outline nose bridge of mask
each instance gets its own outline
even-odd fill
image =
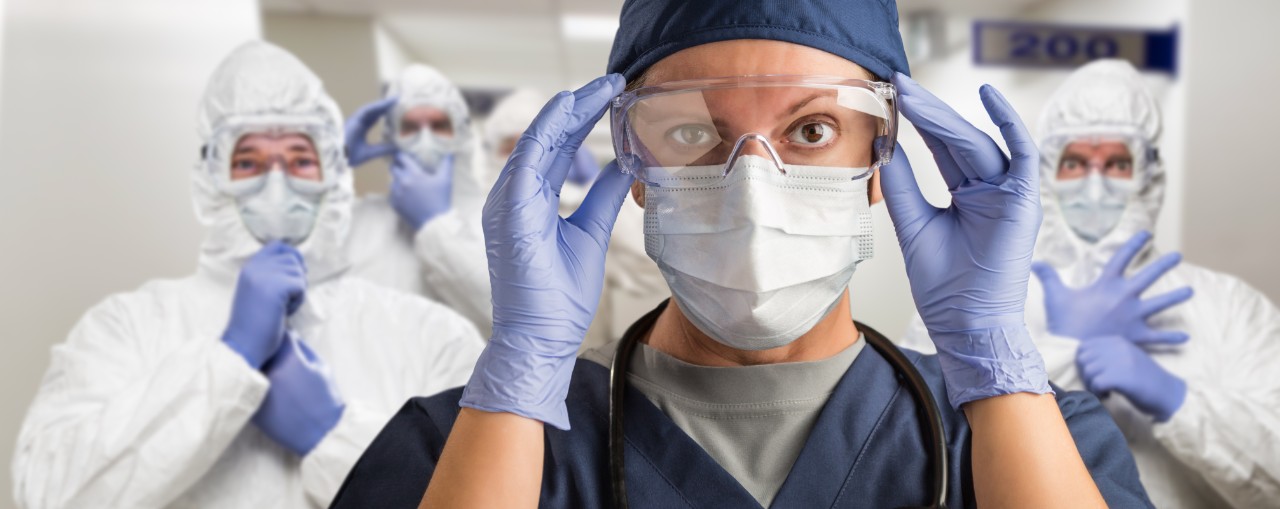
[[[405,137],[397,137],[396,142],[398,148],[408,152],[417,158],[419,162],[431,169],[435,167],[449,154],[453,152],[453,147],[431,131],[429,127],[423,126],[416,134]]]
[[[322,194],[328,187],[323,180],[312,180],[289,175],[283,164],[283,158],[272,162],[268,170],[263,174],[248,178],[231,181],[227,185],[227,194],[238,197],[242,197],[271,192],[274,198],[282,198],[290,189],[304,196],[314,196]],[[328,170],[322,168],[322,172]]]
[[[1090,172],[1084,180],[1085,192],[1088,199],[1087,203],[1111,209],[1122,208],[1127,204],[1137,186],[1134,178],[1123,178],[1107,177],[1098,172]]]
[[[792,167],[792,175],[783,175],[773,162],[760,156],[747,155],[738,158],[725,180],[718,186],[694,189],[646,187],[646,208],[652,211],[650,221],[646,221],[646,233],[661,234],[708,234],[750,227],[773,228],[792,235],[825,236],[855,236],[864,233],[871,223],[866,179],[854,180],[843,177],[849,173],[843,169],[808,167]]]
[[[244,225],[255,238],[264,243],[274,240],[281,240],[295,245],[305,241],[314,226],[320,205],[321,195],[308,196],[297,192],[290,184],[283,171],[270,171],[265,175],[257,178],[263,179],[261,190],[238,199],[238,206]]]
[[[1090,171],[1085,178],[1086,180],[1086,190],[1088,199],[1092,203],[1101,203],[1107,192],[1103,176],[1100,171]]]
[[[267,172],[261,193],[266,198],[273,201],[282,201],[287,197],[288,193],[285,171],[277,165],[273,165],[272,169]]]

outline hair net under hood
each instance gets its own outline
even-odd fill
[[[459,88],[435,68],[421,64],[411,64],[403,69],[393,80],[385,85],[383,98],[397,97],[396,106],[386,115],[388,141],[392,141],[400,123],[400,116],[406,111],[418,106],[429,106],[445,112],[451,118],[457,147],[454,153],[454,169],[453,192],[455,207],[465,210],[476,209],[482,206],[485,195],[481,190],[476,176],[477,166],[482,164],[468,106]]]
[[[206,145],[212,143],[213,133],[232,119],[251,122],[255,117],[318,117],[332,123],[331,136],[311,140],[319,153],[342,149],[342,113],[325,91],[321,80],[293,55],[267,42],[253,41],[239,46],[219,65],[210,79],[199,107],[197,132]],[[201,248],[200,266],[222,274],[236,274],[247,258],[262,247],[243,224],[235,199],[218,191],[211,171],[229,171],[229,168],[209,168],[203,159],[196,164],[192,173],[194,202],[197,219],[209,230]],[[306,259],[309,281],[320,281],[339,273],[347,267],[344,245],[350,221],[353,196],[352,176],[343,158],[338,157],[336,167],[322,167],[323,172],[335,172],[336,185],[324,194],[311,235],[297,247]]]
[[[1090,284],[1119,247],[1140,230],[1153,231],[1161,207],[1165,186],[1165,173],[1156,151],[1161,126],[1158,106],[1137,71],[1127,62],[1120,60],[1099,60],[1082,67],[1072,74],[1052,96],[1041,116],[1039,126],[1042,177],[1041,182],[1044,217],[1036,248],[1036,258],[1055,267],[1068,285]],[[1095,243],[1090,243],[1077,236],[1066,222],[1053,187],[1059,161],[1066,145],[1075,140],[1090,137],[1115,137],[1130,140],[1129,146],[1134,162],[1134,178],[1139,180],[1139,188],[1128,203],[1115,227]],[[1149,247],[1135,260],[1135,265],[1144,264],[1150,253]]]

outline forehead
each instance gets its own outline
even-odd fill
[[[263,149],[284,147],[291,148],[302,146],[306,148],[312,148],[311,140],[306,135],[298,133],[250,133],[241,137],[237,142],[237,147],[248,148],[263,148]]]
[[[1129,147],[1125,142],[1116,140],[1096,139],[1088,139],[1084,140],[1077,140],[1070,143],[1065,147],[1064,153],[1080,154],[1096,156],[1104,156],[1122,154],[1129,155]]]
[[[448,117],[447,113],[441,109],[437,107],[429,105],[417,105],[404,111],[401,117],[414,118],[426,118],[430,119]]]
[[[780,41],[747,39],[715,42],[691,47],[669,55],[656,63],[645,72],[645,86],[654,85],[667,82],[719,77],[750,75],[811,75],[834,76],[861,79],[876,79],[872,74],[851,61],[830,53],[806,46]]]

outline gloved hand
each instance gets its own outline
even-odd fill
[[[1158,364],[1141,348],[1123,337],[1112,335],[1081,342],[1076,356],[1077,366],[1086,387],[1089,391],[1101,397],[1112,391],[1121,393],[1137,408],[1151,416],[1158,422],[1168,421],[1183,404],[1187,390],[1185,381],[1167,371]]]
[[[990,85],[981,88],[980,96],[992,121],[998,125],[1012,155],[1011,159],[987,136],[905,75],[897,74],[893,80],[899,92],[898,109],[913,123],[932,152],[952,196],[952,205],[940,209],[929,204],[921,193],[906,155],[898,146],[890,164],[881,169],[882,189],[904,256],[912,293],[918,310],[938,350],[951,403],[957,408],[969,401],[1018,392],[1050,393],[1043,361],[1025,327],[1023,315],[1031,257],[1041,217],[1039,197],[1037,148],[1013,107]]]
[[[431,219],[449,210],[452,204],[452,184],[454,173],[454,159],[452,155],[446,156],[436,168],[426,169],[409,152],[397,152],[391,166],[392,179],[389,200],[394,210],[416,231]]]
[[[602,170],[590,152],[584,148],[580,148],[576,153],[573,162],[566,180],[571,183],[582,186],[585,186],[591,183]]]
[[[267,244],[249,259],[242,268],[237,283],[229,322],[222,336],[223,342],[240,354],[255,369],[259,369],[279,347],[283,340],[286,318],[296,312],[305,300],[306,270],[303,256],[293,247],[283,242],[274,241]]]
[[[300,456],[306,456],[339,421],[346,407],[331,381],[329,369],[303,341],[290,331],[286,335],[281,347],[263,368],[271,384],[266,397],[251,420],[271,439]]]
[[[560,429],[569,429],[565,399],[578,349],[594,315],[602,291],[605,254],[616,217],[632,180],[611,164],[601,174],[578,209],[566,220],[558,216],[558,195],[578,149],[612,98],[621,92],[625,81],[616,73],[595,80],[573,93],[561,92],[546,105],[521,138],[488,197],[482,213],[493,299],[493,333],[462,395],[461,406],[492,412],[509,412],[545,422]]]
[[[1136,343],[1160,342],[1165,343],[1181,343],[1188,339],[1187,334],[1179,331],[1157,331],[1147,325],[1147,318],[1170,307],[1186,301],[1193,295],[1192,288],[1186,287],[1144,300],[1140,297],[1156,281],[1181,261],[1179,253],[1168,253],[1126,280],[1124,271],[1152,236],[1144,230],[1136,234],[1116,252],[1093,284],[1082,288],[1067,288],[1052,267],[1044,263],[1033,264],[1032,269],[1040,280],[1044,289],[1048,328],[1053,334],[1085,340],[1102,336],[1122,336]]]
[[[372,159],[392,155],[397,151],[393,143],[387,142],[369,145],[366,138],[369,131],[395,104],[398,98],[390,97],[363,106],[345,123],[344,132],[348,165],[354,168]]]

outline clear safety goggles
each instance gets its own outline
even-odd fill
[[[1132,179],[1141,182],[1145,181],[1150,163],[1159,161],[1158,151],[1147,142],[1144,137],[1119,128],[1109,129],[1094,127],[1085,134],[1060,134],[1045,139],[1041,145],[1055,149],[1042,150],[1043,157],[1054,158],[1044,162],[1050,167],[1055,169],[1055,180],[1069,180],[1087,177],[1091,173],[1097,173],[1104,177],[1115,179]],[[1069,150],[1071,144],[1080,143],[1093,146],[1109,143],[1118,143],[1124,145],[1128,154],[1113,154],[1100,163],[1088,160],[1089,151]]]
[[[615,98],[610,106],[614,147],[620,170],[653,187],[711,187],[721,184],[739,156],[755,155],[771,159],[784,175],[791,166],[839,168],[852,180],[866,177],[891,159],[897,129],[896,90],[891,83],[836,77],[769,75],[719,78],[674,82],[628,91]]]
[[[448,152],[460,150],[470,141],[470,126],[465,113],[433,101],[426,100],[412,101],[397,102],[392,108],[388,120],[388,127],[393,134],[392,138],[404,146],[420,143],[423,138],[429,139],[430,144]],[[428,124],[415,124],[411,132],[402,133],[402,129],[405,115],[418,108],[429,108],[443,113],[448,119],[452,135],[444,135],[435,132],[436,126]]]
[[[338,182],[337,173],[346,169],[340,141],[342,136],[331,123],[320,117],[296,117],[254,116],[229,119],[215,129],[208,144],[203,149],[205,169],[209,172],[218,190],[224,194],[237,198],[254,194],[262,190],[270,171],[283,171],[289,187],[300,194],[313,196],[322,194],[333,188]],[[236,145],[245,136],[251,134],[268,134],[273,135],[298,134],[307,137],[315,151],[316,160],[308,162],[305,157],[287,153],[260,157],[235,154]]]

